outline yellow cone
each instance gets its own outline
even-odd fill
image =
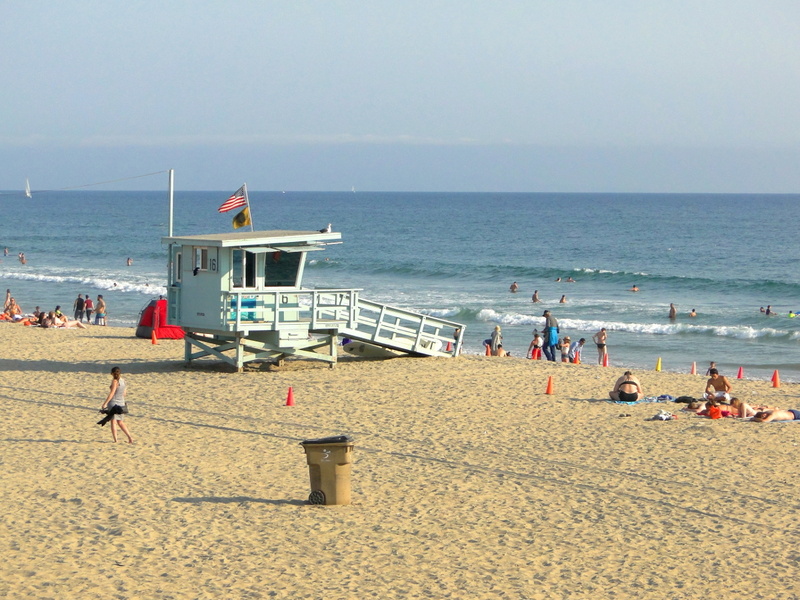
[[[660,372],[662,369],[662,360],[660,356],[657,360],[657,361],[655,369],[656,372]]]

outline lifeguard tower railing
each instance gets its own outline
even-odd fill
[[[247,335],[270,331],[281,331],[281,339],[286,335],[304,336],[315,332],[343,337],[397,351],[419,356],[456,356],[460,352],[464,331],[462,324],[400,308],[360,299],[358,289],[326,289],[296,290],[221,292],[220,301],[219,327],[214,330]]]

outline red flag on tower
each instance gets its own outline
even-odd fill
[[[218,212],[223,213],[247,205],[245,187],[244,185],[235,192],[219,207]]]

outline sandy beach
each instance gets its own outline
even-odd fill
[[[182,341],[162,340],[156,345],[133,336],[133,329],[45,330],[0,323],[0,426],[2,498],[0,597],[33,599],[360,598],[534,598],[795,598],[799,596],[797,534],[800,424],[759,424],[733,419],[710,420],[684,413],[671,422],[647,421],[661,409],[679,411],[677,404],[616,405],[602,400],[624,369],[475,356],[448,359],[342,360],[334,369],[313,361],[287,361],[285,366],[256,365],[239,374],[217,361],[203,360],[184,368]],[[337,434],[350,434],[355,441],[351,506],[306,505],[310,481],[300,440]],[[129,426],[137,444],[111,443],[110,430],[94,424],[109,385],[111,366],[120,366],[128,384]],[[648,395],[701,395],[706,377],[686,374],[637,372]],[[769,382],[731,379],[738,398],[800,409],[796,384],[773,389]],[[285,406],[288,387],[293,386],[295,407]],[[548,376],[554,378],[554,395],[544,395]]]

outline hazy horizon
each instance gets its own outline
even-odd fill
[[[800,5],[787,1],[710,0],[703,3],[617,0],[601,3],[527,1],[461,3],[452,1],[390,3],[249,1],[200,8],[185,0],[166,3],[143,0],[120,5],[84,0],[61,5],[6,4],[0,24],[0,48],[8,59],[0,69],[7,91],[0,105],[6,118],[0,137],[0,188],[23,189],[26,176],[35,189],[56,189],[176,169],[176,189],[228,190],[246,180],[252,189],[323,191],[426,191],[716,193],[792,193],[800,188],[800,83],[795,72],[800,60]],[[145,178],[108,189],[154,189]]]

